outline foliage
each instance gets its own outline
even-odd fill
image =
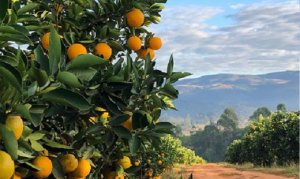
[[[151,144],[145,146],[145,151],[139,155],[137,156],[141,156],[141,158],[137,158],[135,159],[141,161],[142,164],[140,170],[137,175],[143,174],[147,171],[151,169],[153,172],[153,176],[160,176],[165,170],[169,169],[175,164],[198,164],[205,163],[205,160],[195,154],[195,152],[190,149],[183,146],[180,140],[170,135],[168,135],[164,137],[163,136],[161,145],[160,145],[158,150],[154,148]],[[162,163],[160,166],[158,163],[159,159],[160,161],[161,159]]]
[[[258,166],[270,166],[274,164],[279,165],[286,165],[292,163],[297,163],[299,160],[299,124],[300,120],[298,112],[284,112],[280,111],[274,113],[269,117],[261,119],[257,121],[253,121],[248,127],[246,133],[241,140],[237,140],[232,143],[228,148],[226,154],[226,161],[233,163],[241,163],[250,162]]]
[[[216,124],[212,123],[213,124],[206,125],[203,130],[200,130],[193,134],[193,135],[180,138],[183,142],[183,146],[188,146],[194,150],[195,150],[196,154],[201,156],[206,160],[210,162],[219,162],[224,161],[225,157],[226,148],[233,140],[238,139],[243,135],[244,130],[238,128],[234,130],[230,131],[221,130]]]
[[[226,130],[233,130],[237,128],[238,122],[238,118],[236,114],[232,108],[226,108],[222,114],[221,114],[220,118],[217,122],[218,125],[223,127]]]
[[[22,1],[0,1],[0,8],[0,133],[2,137],[0,145],[0,149],[8,152],[14,160],[18,171],[22,171],[29,177],[39,169],[32,164],[33,159],[41,155],[49,156],[53,164],[52,178],[66,178],[58,159],[67,152],[73,154],[80,159],[88,159],[92,166],[92,170],[88,178],[98,178],[108,170],[123,174],[123,168],[116,162],[126,154],[132,158],[143,152],[150,143],[152,148],[159,148],[161,144],[160,138],[166,134],[171,133],[174,126],[168,123],[159,122],[161,110],[175,108],[171,101],[178,97],[178,91],[171,85],[179,79],[189,75],[189,73],[173,72],[173,57],[170,58],[166,72],[155,69],[155,61],[151,61],[148,55],[146,60],[138,58],[132,59],[132,52],[126,45],[126,40],[133,35],[142,37],[146,48],[148,39],[154,35],[145,28],[153,23],[158,23],[164,0],[147,0],[143,1],[133,0],[107,0],[103,1],[91,0],[62,1],[58,0]],[[20,115],[24,120],[24,132],[18,141],[10,130],[4,125],[6,117],[11,114]],[[144,26],[137,28],[129,28],[124,17],[133,8],[137,8],[143,11],[145,15],[145,21]],[[67,50],[73,43],[79,43],[84,45],[89,53],[84,55],[80,55],[69,62],[67,55]],[[93,54],[95,46],[100,42],[108,44],[112,49],[112,55],[109,60]],[[49,49],[43,49],[41,42],[42,36],[50,31]],[[132,130],[121,125],[130,118],[132,122]],[[125,171],[129,175],[134,174],[137,168],[133,167]],[[109,112],[109,118],[103,117],[103,112]]]
[[[255,110],[251,116],[250,115],[249,120],[257,120],[260,115],[264,116],[262,117],[267,117],[271,115],[271,114],[270,110],[266,107],[259,107],[259,108]]]
[[[287,110],[285,104],[280,103],[282,104],[278,104],[276,108],[277,110],[278,111],[287,112]]]
[[[226,108],[220,118],[217,124],[212,122],[204,127],[205,128],[196,132],[190,136],[185,136],[181,137],[184,146],[188,146],[194,150],[197,154],[201,156],[206,160],[210,162],[220,162],[225,160],[225,154],[227,147],[233,140],[241,138],[245,130],[237,127],[238,118],[233,110],[234,109]]]

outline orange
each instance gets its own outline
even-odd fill
[[[14,162],[9,154],[5,152],[0,150],[0,179],[10,179],[14,173],[15,169],[15,167]]]
[[[154,49],[152,50],[157,50],[161,48],[162,47],[162,43],[161,38],[157,37],[153,37],[149,39],[149,48]]]
[[[151,160],[149,159],[145,162],[149,165],[151,164]]]
[[[13,131],[14,134],[17,140],[22,136],[24,124],[23,125],[23,121],[21,117],[17,115],[12,115],[8,116],[6,120],[5,125],[9,130]]]
[[[145,174],[146,176],[151,177],[153,176],[153,170],[152,169],[148,169]]]
[[[103,112],[103,114],[101,114],[101,118],[106,119],[110,118],[109,117],[109,113],[107,112]]]
[[[65,155],[60,158],[60,162],[62,166],[65,173],[69,173],[74,171],[78,166],[78,161],[74,155],[72,154],[67,154]]]
[[[34,159],[33,164],[34,165],[40,169],[39,171],[34,173],[34,176],[37,178],[47,178],[51,173],[53,168],[51,160],[47,157],[43,156],[38,156],[38,157]]]
[[[42,46],[47,52],[49,48],[49,46],[50,32],[48,32],[43,35],[41,40]]]
[[[130,27],[136,28],[142,26],[142,25],[144,22],[144,15],[142,11],[138,9],[134,9],[136,8],[133,9],[129,12],[126,14],[126,17],[127,25]]]
[[[104,43],[98,43],[95,48],[96,54],[103,57],[106,61],[107,60],[111,57],[112,53],[112,49],[111,48],[108,44]]]
[[[79,178],[83,178],[89,175],[89,174],[91,170],[91,166],[89,161],[87,160],[82,159],[78,161],[78,166],[75,170],[75,171],[72,172],[72,176]]]
[[[134,166],[139,166],[140,165],[140,161],[139,160],[135,160],[134,162]]]
[[[152,61],[155,55],[155,53],[153,49],[149,48],[146,49],[141,49],[138,51],[137,52],[139,57],[143,59],[147,59],[146,58],[149,53],[150,57],[150,58]]]
[[[118,161],[118,164],[122,166],[124,168],[122,169],[127,169],[131,167],[132,166],[130,158],[127,156],[123,156],[123,158]]]
[[[13,177],[13,179],[22,179],[21,176],[16,173],[15,173]]]
[[[78,56],[80,55],[87,54],[87,50],[84,45],[77,43],[72,44],[70,47],[69,47],[67,51],[67,55],[70,60],[72,60]]]
[[[125,178],[123,174],[121,174],[117,175],[117,173],[113,171],[109,173],[105,179],[124,179]]]
[[[157,163],[159,166],[162,165],[163,162],[160,160],[158,160]]]
[[[133,129],[132,126],[132,118],[130,117],[129,119],[122,123],[122,125],[125,129],[126,128],[131,131]]]
[[[156,176],[152,179],[161,179],[161,176]]]
[[[130,49],[134,51],[136,51],[140,50],[142,46],[142,42],[140,38],[136,36],[132,36],[128,39],[127,44],[127,45],[129,48]]]

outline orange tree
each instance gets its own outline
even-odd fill
[[[107,0],[103,1],[91,0],[31,0],[2,0],[0,4],[0,145],[0,178],[20,177],[53,178],[98,178],[103,175],[104,178],[121,177],[133,175],[140,168],[131,164],[131,160],[144,150],[148,143],[157,148],[161,145],[161,136],[172,132],[173,124],[158,121],[162,109],[174,108],[172,101],[177,98],[178,92],[171,84],[190,73],[173,72],[173,60],[171,56],[166,72],[155,69],[155,53],[162,45],[161,39],[148,31],[147,27],[153,23],[158,23],[165,0]]]
[[[153,177],[154,176],[159,177],[166,170],[172,168],[174,164],[200,164],[205,163],[205,160],[195,154],[195,152],[183,146],[180,140],[170,135],[167,135],[161,138],[162,142],[158,148],[154,147],[149,143],[144,146],[144,151],[138,151],[141,153],[135,157],[139,157],[134,159],[134,161],[139,161],[141,166],[142,166],[140,170],[136,172],[136,176],[141,176],[145,175],[149,177]]]

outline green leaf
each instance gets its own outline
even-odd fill
[[[3,63],[0,62],[0,76],[13,86],[17,90],[20,92],[21,92],[22,88],[21,89],[22,79],[20,73],[13,67],[7,64]]]
[[[172,72],[173,72],[173,68],[174,64],[173,55],[170,56],[172,57],[170,57],[167,69],[167,75],[170,76],[171,76]]]
[[[45,145],[46,145],[53,148],[66,149],[70,149],[68,150],[74,149],[72,147],[58,143],[47,139],[42,139],[46,142]]]
[[[37,81],[39,87],[43,87],[48,82],[49,78],[46,72],[46,71],[36,68],[35,65],[32,65],[31,69],[30,70],[30,74],[31,78]]]
[[[185,72],[173,72],[170,78],[171,79],[171,83],[173,83],[182,78],[192,75],[191,73]]]
[[[135,155],[140,147],[141,143],[140,139],[137,137],[139,136],[133,135],[131,139],[129,139],[129,145],[130,153],[133,155]]]
[[[36,127],[38,126],[39,122],[34,120],[33,119],[28,108],[25,105],[19,104],[16,106],[15,107],[15,111],[23,117],[28,120]]]
[[[116,41],[111,40],[109,41],[108,42],[109,46],[110,46],[114,49],[118,50],[119,51],[123,51],[124,49],[122,45],[118,42]]]
[[[82,85],[79,81],[75,74],[74,74],[70,72],[65,71],[63,72],[59,72],[57,76],[57,80],[66,85],[70,87],[77,88],[81,88],[82,86]]]
[[[133,129],[137,129],[147,127],[145,126],[149,125],[149,123],[148,118],[146,113],[141,111],[136,111],[138,112],[134,112],[132,116],[132,123]]]
[[[120,138],[124,138],[129,140],[130,138],[131,140],[131,135],[130,131],[122,126],[114,126],[116,127],[112,127],[112,129]]]
[[[31,134],[27,137],[29,140],[38,140],[42,139],[45,135],[44,133],[36,132]]]
[[[55,74],[58,70],[59,65],[61,60],[61,43],[60,38],[58,34],[54,28],[52,26],[50,33],[49,51],[49,64],[50,74]]]
[[[172,85],[168,84],[166,84],[161,90],[162,93],[167,96],[171,98],[172,99],[176,99],[178,96],[178,92]]]
[[[64,173],[63,168],[60,162],[57,158],[51,158],[52,163],[53,167],[52,173],[56,179],[63,179],[65,178],[65,174]]]
[[[130,116],[127,114],[123,114],[121,115],[115,116],[114,118],[110,119],[109,124],[109,125],[113,126],[117,126],[122,124],[124,122],[129,119]]]
[[[23,34],[11,26],[7,26],[9,25],[5,26],[1,26],[0,28],[0,32],[3,33],[16,34],[20,34],[18,35]]]
[[[39,45],[38,44],[37,48],[34,49],[34,52],[36,60],[39,62],[40,66],[40,68],[46,71],[49,76],[50,74],[49,63],[49,59],[47,55],[45,55],[41,46]]]
[[[1,22],[3,18],[4,20],[5,15],[6,15],[9,3],[9,0],[1,0],[0,3],[0,20]]]
[[[47,101],[49,101],[55,104],[60,104],[76,108],[80,110],[87,110],[91,107],[87,99],[80,94],[66,89],[59,88],[51,91],[43,95],[43,99]]]
[[[18,157],[17,153],[18,147],[18,143],[13,132],[7,128],[6,127],[5,125],[0,124],[0,134],[2,137],[3,142],[7,152],[9,153],[13,160],[16,160]]]
[[[175,126],[168,122],[160,122],[156,124],[154,128],[154,130],[170,130],[174,128],[175,128]]]
[[[39,4],[37,3],[30,3],[26,5],[21,8],[17,11],[17,15],[21,15],[26,13],[27,12],[31,11],[39,7]]]
[[[74,74],[75,74],[76,77],[82,81],[89,81],[95,76],[98,71],[96,69],[90,68],[86,68],[88,69],[80,69],[68,70],[71,72]]]
[[[45,150],[45,149],[40,143],[35,140],[30,140],[31,145],[32,149],[38,152]]]
[[[32,154],[27,152],[20,150],[17,151],[18,156],[33,159],[31,158],[35,158],[35,156],[31,155]]]
[[[96,67],[106,63],[108,63],[103,59],[94,55],[89,55],[89,54],[87,55],[80,55],[74,59],[69,63],[68,62],[67,68],[68,70],[81,69],[86,69],[90,67]]]

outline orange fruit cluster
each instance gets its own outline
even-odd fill
[[[88,54],[88,52],[87,48],[83,45],[79,43],[72,43],[67,50],[67,55],[70,61],[71,60],[75,59],[77,56],[81,55]],[[105,60],[109,60],[112,54],[112,48],[106,43],[101,42],[95,45],[95,54],[105,59]],[[48,32],[44,34],[41,40],[42,47],[47,51],[49,50],[50,33]]]

